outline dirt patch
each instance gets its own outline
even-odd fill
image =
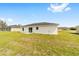
[[[6,48],[0,48],[0,54],[2,55],[6,55],[7,56],[12,54],[14,52],[10,49]]]

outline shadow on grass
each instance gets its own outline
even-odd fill
[[[70,33],[73,34],[79,35],[79,33]]]

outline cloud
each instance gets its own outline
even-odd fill
[[[1,20],[5,21],[5,19],[0,17],[0,21]]]
[[[7,22],[13,22],[13,19],[9,18],[0,18],[0,20],[7,21],[5,22],[9,21]]]
[[[59,12],[68,11],[72,9],[68,6],[70,4],[68,3],[63,3],[59,4],[55,3],[57,4],[50,4],[50,6],[48,8],[49,11],[55,12]]]
[[[1,18],[0,16],[0,20],[11,22],[13,22],[13,19],[9,18]]]
[[[13,19],[9,18],[6,20],[9,22],[13,22]]]
[[[8,24],[9,25],[13,24],[14,22],[12,18],[4,18],[0,17],[0,20],[2,20]]]
[[[70,9],[72,8],[68,7],[64,10],[67,11],[72,10]]]

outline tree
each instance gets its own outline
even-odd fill
[[[7,26],[6,22],[0,19],[0,27],[1,31],[2,31],[6,30]]]
[[[76,30],[76,28],[75,27],[71,27],[70,30]]]

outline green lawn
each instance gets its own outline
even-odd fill
[[[71,55],[76,56],[78,56],[79,54],[79,35],[77,34],[73,34],[67,31],[62,31],[61,33],[60,31],[58,35],[49,35],[35,34],[25,34],[17,32],[0,32],[0,55],[5,56],[16,56],[14,55],[19,56],[17,55],[25,56],[29,56],[27,55],[34,56],[73,56]]]

